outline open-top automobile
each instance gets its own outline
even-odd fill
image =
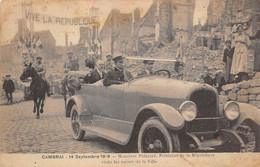
[[[138,152],[144,153],[173,152],[214,151],[229,151],[233,152],[248,151],[259,151],[259,139],[260,113],[259,109],[249,104],[230,101],[226,103],[223,109],[219,109],[219,95],[215,88],[210,85],[177,80],[170,78],[171,74],[168,70],[159,70],[152,75],[143,77],[136,77],[122,84],[116,84],[108,86],[103,86],[103,79],[93,84],[82,84],[81,89],[76,91],[76,95],[67,100],[65,115],[70,117],[73,137],[77,140],[82,140],[86,133],[93,133],[98,136],[122,145],[126,145],[132,143]],[[162,71],[167,77],[158,75]]]

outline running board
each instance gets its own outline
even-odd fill
[[[113,131],[108,129],[103,128],[94,126],[84,126],[84,124],[82,129],[86,131],[87,132],[93,133],[94,134],[98,136],[106,139],[112,141],[121,145],[125,145],[127,144],[129,135],[118,132]]]

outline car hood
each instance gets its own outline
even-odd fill
[[[170,78],[154,77],[143,77],[145,78],[140,78],[130,82],[129,84],[137,87],[137,92],[145,94],[150,96],[154,96],[166,98],[172,98],[172,97],[180,99],[189,99],[190,96],[194,91],[199,90],[207,90],[212,91],[217,94],[216,90],[211,86],[207,84],[202,84],[194,82],[183,81],[171,79]]]

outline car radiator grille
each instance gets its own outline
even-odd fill
[[[205,90],[200,90],[195,92],[191,95],[190,100],[194,102],[197,106],[198,111],[197,116],[195,120],[186,124],[186,130],[189,132],[199,132],[216,131],[218,126],[217,125],[218,121],[217,116],[218,118],[217,109],[217,98],[215,93],[211,91]]]

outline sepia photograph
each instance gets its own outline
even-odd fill
[[[0,81],[2,88],[0,92],[0,166],[6,167],[17,166],[170,166],[174,164],[180,166],[259,166],[260,136],[260,0],[0,0]]]

